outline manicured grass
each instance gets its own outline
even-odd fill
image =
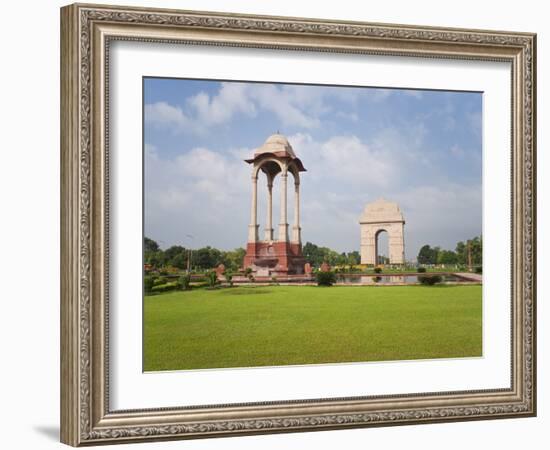
[[[419,359],[482,356],[482,287],[477,285],[465,286],[410,286],[370,287],[340,286],[336,287],[292,286],[237,287],[213,290],[199,289],[144,297],[144,371],[187,369],[264,366],[345,362]]]

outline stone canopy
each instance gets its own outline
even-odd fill
[[[254,158],[244,160],[250,164],[254,164],[261,168],[263,172],[273,177],[282,170],[281,162],[285,162],[289,170],[294,173],[307,171],[300,160],[296,155],[290,143],[284,135],[277,133],[268,137],[264,143],[254,151]]]
[[[255,150],[253,158],[244,160],[252,166],[251,178],[252,184],[251,214],[248,230],[247,250],[243,261],[243,268],[249,268],[258,276],[265,276],[299,274],[303,274],[305,269],[305,260],[302,253],[300,217],[300,172],[305,172],[305,168],[285,136],[277,133],[268,137],[262,145]],[[267,213],[264,240],[259,239],[258,211],[258,178],[262,173],[266,175],[265,180],[267,184]],[[273,182],[276,177],[280,177],[280,222],[277,227],[277,233],[274,233],[272,206],[272,194]],[[289,226],[287,216],[287,188],[289,173],[294,178],[294,223],[289,236]]]
[[[272,135],[267,138],[263,145],[255,150],[254,155],[256,156],[265,153],[273,153],[279,156],[288,156],[292,158],[297,158],[292,147],[285,136],[277,133]]]

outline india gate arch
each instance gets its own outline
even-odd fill
[[[293,149],[285,136],[278,133],[269,137],[262,146],[255,150],[253,158],[245,160],[252,168],[251,180],[252,184],[252,190],[250,216],[246,253],[243,263],[244,268],[250,268],[258,276],[298,274],[303,274],[305,262],[302,251],[300,216],[300,172],[306,171],[300,159],[296,157]],[[266,175],[267,184],[266,223],[261,240],[258,219],[258,182],[260,171]],[[278,175],[280,179],[280,222],[274,231],[272,206],[273,192],[273,182]],[[290,231],[287,217],[288,185],[289,173],[294,181],[294,222]]]
[[[384,231],[388,233],[388,238],[389,260],[390,264],[405,264],[404,239],[404,229],[405,221],[397,203],[391,202],[384,199],[379,199],[366,205],[360,219],[360,231],[361,237],[360,244],[361,264],[376,265],[378,256],[378,238],[380,233]]]

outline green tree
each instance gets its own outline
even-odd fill
[[[159,246],[156,241],[153,240],[147,237],[144,237],[144,252],[155,252],[159,251]]]
[[[207,269],[211,269],[216,267],[222,263],[222,252],[218,249],[207,246],[208,247],[201,248],[193,252],[193,266],[197,267],[204,270]]]
[[[165,250],[164,253],[165,263],[167,264],[176,266],[175,262],[177,262],[176,258],[180,255],[182,255],[185,259],[187,250],[183,247],[178,245],[174,245]]]
[[[471,249],[470,249],[472,257],[472,264],[475,265],[481,265],[482,263],[482,238],[481,236],[477,236],[470,240],[470,245]]]
[[[225,266],[227,270],[234,272],[238,271],[242,268],[243,264],[243,260],[246,253],[246,250],[243,248],[236,248],[236,249],[229,251],[222,252],[221,256],[222,258],[222,262]]]
[[[469,259],[468,252],[470,252],[472,265],[482,265],[482,236],[477,236],[471,239],[470,239],[465,242],[458,242],[455,250],[457,255],[457,262],[465,265],[469,263]]]
[[[309,262],[312,266],[316,267],[320,266],[323,262],[324,255],[321,248],[314,244],[310,242],[306,242],[306,243],[303,247],[302,251],[305,258],[307,262]]]
[[[440,264],[455,264],[458,262],[458,258],[456,253],[450,250],[440,250],[438,253],[437,259],[437,263]]]
[[[437,264],[437,252],[438,254],[437,248],[432,248],[428,245],[424,245],[420,250],[418,255],[417,260],[419,264]]]
[[[457,262],[460,264],[467,264],[467,245],[463,242],[461,241],[457,243],[455,250],[457,257]]]
[[[184,253],[179,253],[171,259],[171,265],[177,268],[182,269],[186,269],[187,267],[187,263],[189,255],[185,254],[188,252]]]
[[[144,257],[144,262],[153,266],[157,268],[165,265],[165,258],[163,250],[159,250],[155,252],[145,252]]]
[[[355,251],[349,252],[347,256],[348,256],[348,264],[355,265],[359,264],[361,259],[359,251]]]

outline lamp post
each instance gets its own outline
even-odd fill
[[[472,272],[472,265],[471,246],[471,242],[469,239],[467,242],[467,249],[468,267],[468,271],[471,272]]]
[[[190,271],[190,266],[191,262],[192,250],[191,248],[188,248],[187,263],[187,272],[189,275]],[[189,234],[185,234],[186,238],[190,239],[194,239],[195,238],[191,235]]]

